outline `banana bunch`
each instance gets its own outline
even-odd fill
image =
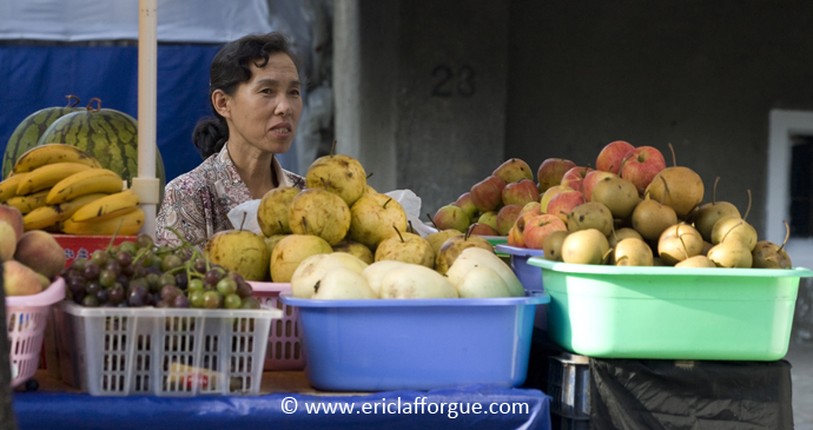
[[[78,235],[133,235],[139,232],[144,222],[144,212],[141,208],[138,195],[132,190],[124,188],[125,183],[121,175],[103,167],[93,156],[71,145],[54,143],[35,147],[21,155],[12,168],[12,173],[0,183],[0,203],[15,207],[23,213],[24,230],[40,229]]]

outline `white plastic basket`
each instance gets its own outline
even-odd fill
[[[305,366],[305,358],[302,350],[300,332],[297,320],[298,312],[296,308],[285,305],[280,298],[281,293],[291,293],[291,283],[250,282],[253,289],[253,294],[264,306],[281,310],[281,317],[273,320],[269,331],[268,346],[265,359],[264,369],[268,371],[281,370],[302,370]]]
[[[65,284],[63,278],[58,278],[48,288],[37,294],[22,296],[7,296],[5,301],[6,311],[6,322],[9,340],[10,350],[11,373],[12,377],[11,386],[16,387],[34,376],[38,368],[44,337],[49,315],[52,305],[65,298]]]
[[[212,310],[167,308],[86,308],[64,300],[56,307],[55,318],[58,329],[61,373],[65,382],[80,388],[93,395],[122,396],[140,394],[163,396],[187,396],[211,394],[259,394],[269,329],[271,320],[280,317],[281,311],[277,309],[241,310],[216,309]]]

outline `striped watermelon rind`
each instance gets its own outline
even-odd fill
[[[10,173],[16,160],[26,151],[38,145],[39,139],[51,124],[59,118],[67,114],[84,109],[76,106],[80,99],[72,95],[68,95],[68,105],[63,107],[47,107],[39,110],[29,115],[20,122],[15,128],[8,140],[3,154],[2,169],[2,178],[7,177]]]
[[[81,148],[97,158],[102,166],[118,173],[130,183],[138,174],[138,150],[137,123],[136,119],[124,112],[108,108],[93,109],[89,108],[63,115],[57,119],[47,128],[38,141],[39,145],[50,143],[65,143]],[[166,181],[163,161],[160,153],[156,147],[156,176],[160,182],[161,193]]]

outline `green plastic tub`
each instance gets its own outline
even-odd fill
[[[527,263],[541,268],[543,285],[551,297],[547,310],[549,338],[564,349],[589,357],[612,358],[694,360],[741,360],[772,361],[782,359],[787,353],[800,278],[813,276],[813,271],[805,268],[783,269],[748,269],[645,267],[571,264],[550,261],[540,257],[530,257]]]

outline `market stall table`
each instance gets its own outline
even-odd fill
[[[509,428],[550,429],[550,397],[540,390],[479,385],[454,387],[424,391],[395,391],[359,393],[319,392],[310,387],[303,371],[265,372],[260,396],[224,396],[220,395],[189,397],[132,396],[112,397],[92,396],[67,386],[40,370],[35,378],[40,385],[38,390],[29,392],[15,391],[13,402],[19,430],[44,429],[103,429],[188,428],[207,429],[211,428],[246,429],[271,428],[300,429],[327,428],[351,429],[366,428],[410,429],[415,428],[430,429],[434,428],[501,429]],[[346,409],[332,413],[323,412],[326,406]]]

